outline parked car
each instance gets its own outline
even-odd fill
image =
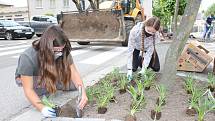
[[[30,27],[27,27],[23,26],[16,22],[11,20],[0,20],[0,37],[4,38],[8,40],[11,40],[15,38],[20,38],[27,37],[25,38],[30,39],[32,38],[34,34],[34,30]]]
[[[57,24],[57,18],[52,16],[41,15],[37,15],[32,17],[31,16],[31,21],[45,22],[47,22]]]
[[[33,28],[37,37],[40,37],[46,29],[47,27],[54,24],[55,23],[44,22],[32,21],[28,22],[30,21],[18,21],[18,23],[24,26]]]

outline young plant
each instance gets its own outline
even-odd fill
[[[61,108],[57,105],[52,102],[45,96],[43,96],[41,100],[42,102],[41,101],[42,104],[55,110],[56,112],[56,116],[59,116],[61,112]]]
[[[94,88],[92,87],[88,87],[90,88],[86,88],[86,92],[88,99],[89,104],[92,104],[95,99],[95,93],[96,95]]]
[[[213,73],[208,73],[208,87],[211,91],[212,93],[214,91],[215,87],[215,77]]]
[[[157,85],[156,88],[157,92],[158,90],[159,96],[159,97],[157,101],[157,104],[161,103],[161,105],[164,105],[166,101],[167,90],[165,86],[163,85]]]
[[[144,85],[144,88],[147,90],[149,90],[152,85],[153,85],[155,78],[155,72],[151,69],[146,69],[144,75],[143,79],[144,77],[144,83],[143,81]]]
[[[185,85],[184,85],[186,90],[188,94],[192,94],[194,82],[193,78],[190,74],[186,77],[185,81]]]
[[[209,112],[215,110],[215,104],[214,100],[210,100],[206,97],[201,98],[199,99],[197,104],[194,105],[194,107],[196,110],[198,114],[198,121],[204,121],[204,116]]]
[[[138,95],[138,93],[136,89],[131,85],[129,87],[128,85],[128,90],[127,91],[131,94],[132,98],[132,105],[137,102],[138,97],[137,99]]]
[[[114,68],[112,72],[108,75],[110,78],[112,83],[116,83],[120,78],[119,79],[120,75],[119,77],[120,73],[120,69],[117,67],[118,68]]]
[[[107,109],[107,106],[109,102],[109,98],[105,95],[102,94],[97,97],[98,111],[99,114],[103,114],[106,113]]]
[[[189,100],[189,106],[187,110],[186,109],[186,114],[191,115],[189,116],[194,116],[196,113],[196,109],[195,111],[194,107],[198,102],[198,101],[201,97],[203,93],[202,92],[200,88],[199,90],[196,86],[193,90],[193,92],[191,98]]]
[[[128,81],[126,76],[121,74],[120,77],[120,79],[118,85],[120,89],[119,90],[120,94],[121,94],[125,93],[127,88],[128,82]]]
[[[161,117],[161,111],[162,103],[160,100],[158,104],[157,103],[154,110],[151,110],[151,118],[155,121],[155,120],[159,120]]]

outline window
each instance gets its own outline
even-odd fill
[[[0,16],[0,18],[3,18],[3,16]]]
[[[36,0],[36,8],[42,8],[42,0]]]
[[[69,7],[69,0],[63,0],[63,3],[64,7]]]
[[[22,15],[21,14],[17,14],[17,15],[14,16],[16,17],[21,17]]]
[[[14,18],[14,21],[24,21],[24,18]]]
[[[4,17],[10,17],[8,18],[12,17],[12,15],[8,15]]]
[[[50,0],[50,8],[55,8],[56,6],[56,0]]]

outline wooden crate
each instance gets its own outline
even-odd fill
[[[178,59],[177,64],[177,70],[186,71],[198,72],[202,72],[210,63],[213,59],[208,53],[209,53],[209,51],[205,49],[205,48],[200,45],[196,43],[190,43],[186,45],[181,55]]]

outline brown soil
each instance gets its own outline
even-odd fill
[[[146,91],[150,90],[150,87],[145,87],[145,90],[148,90]]]
[[[126,89],[121,89],[120,88],[119,93],[122,94],[126,93]]]
[[[125,118],[125,121],[137,121],[137,120],[136,116],[127,115]]]
[[[113,96],[110,101],[111,103],[115,103],[116,99],[116,98],[117,97]]]
[[[188,93],[186,94],[190,94],[193,93],[189,90],[185,91]]]
[[[61,113],[61,108],[59,106],[55,106],[57,107],[54,107],[54,109],[56,112],[56,116],[59,117]]]
[[[131,80],[130,83],[133,87],[137,84],[136,83],[135,80]]]
[[[188,102],[189,97],[190,99],[190,95],[186,94],[185,88],[184,90],[183,87],[183,79],[179,78],[176,79],[178,80],[176,80],[172,91],[169,91],[166,100],[166,105],[162,106],[161,113],[162,111],[162,116],[160,120],[163,121],[193,121],[198,118],[195,116],[189,116],[186,114],[186,110],[189,105]],[[108,120],[114,119],[125,120],[125,118],[129,113],[130,106],[131,102],[131,97],[129,93],[126,93],[122,95],[117,91],[116,90],[115,98],[116,96],[117,103],[109,103],[107,112],[104,114],[98,114],[96,105],[88,105],[84,108],[83,112],[83,117],[86,118],[102,118]],[[155,109],[155,104],[158,97],[158,94],[155,88],[151,88],[149,91],[145,91],[146,101],[146,107],[141,111],[135,114],[137,118],[137,121],[152,121],[151,116],[151,110]],[[209,112],[205,117],[205,121],[214,121],[215,117],[214,112]],[[207,87],[206,83],[199,83],[199,81],[197,81],[199,85],[202,85],[202,87]],[[68,105],[71,106],[67,109],[72,109],[70,107],[73,105]],[[62,113],[65,112],[63,109]],[[156,84],[158,83],[157,81]]]
[[[214,92],[215,89],[211,86],[208,86],[208,87],[212,93],[213,92]]]
[[[187,107],[186,114],[190,116],[195,116],[195,114],[197,114],[196,110],[193,108],[190,109],[188,108]]]
[[[99,107],[98,109],[98,113],[101,114],[105,114],[107,112],[107,108],[103,107]]]
[[[156,112],[153,110],[151,110],[151,118],[154,120],[156,118],[156,120],[159,120],[161,117],[162,113],[160,112]],[[155,116],[156,116],[156,117],[155,117]]]

